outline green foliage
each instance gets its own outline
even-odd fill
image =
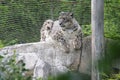
[[[87,36],[91,34],[91,25],[82,25],[82,28],[84,36]]]
[[[1,39],[0,41],[0,48],[4,47],[4,45]]]
[[[18,40],[16,39],[14,40],[12,40],[5,44],[5,46],[17,44],[18,42]]]
[[[79,24],[89,24],[90,22],[90,14],[88,14],[88,12],[90,13],[90,7],[85,7],[89,5],[90,6],[90,1],[86,0],[82,1],[82,2],[78,0],[74,1],[73,0],[59,1],[55,0],[51,1],[47,0],[3,0],[1,1],[0,2],[0,38],[5,44],[6,45],[11,45],[11,41],[17,40],[18,41],[14,43],[23,43],[30,42],[39,41],[40,37],[40,32],[39,32],[41,27],[43,23],[46,19],[53,18],[55,21],[58,18],[59,12],[64,11],[72,11],[75,15],[76,19],[81,23]],[[89,20],[88,18],[89,16]]]
[[[58,18],[59,12],[64,11],[71,11],[73,12],[75,17],[79,23],[82,27],[83,28],[83,32],[85,35],[86,36],[91,34],[90,26],[89,26],[91,22],[91,0],[60,0],[62,1],[55,0],[51,1],[47,0],[1,0],[0,3],[0,40],[1,40],[7,45],[11,45],[11,40],[13,43],[13,40],[18,40],[14,43],[23,43],[30,42],[39,41],[40,37],[40,32],[39,32],[42,25],[45,20],[50,18],[55,20]],[[114,39],[120,39],[120,26],[119,28],[120,23],[119,22],[120,14],[119,10],[120,6],[120,0],[105,0],[104,17],[104,25],[105,37],[106,37]]]
[[[48,80],[90,80],[90,76],[86,74],[84,74],[77,72],[73,72],[71,71],[64,74],[61,74],[55,77],[53,76],[49,76]]]
[[[120,26],[118,25],[120,25],[119,21],[120,17],[120,13],[119,8],[120,10],[120,6],[119,3],[120,5],[120,0],[105,0],[104,6],[105,4],[104,11],[104,30],[105,34],[104,32],[105,37],[113,39],[120,39]],[[90,15],[88,15],[88,13],[87,14],[85,12],[87,12],[87,11],[86,11],[84,12],[84,10],[88,9],[86,10],[88,10],[89,13],[90,12],[90,4],[89,6],[90,2],[88,0],[86,4],[86,1],[84,1],[82,5],[86,5],[85,4],[88,6],[84,7],[84,6],[80,8],[84,8],[82,11],[78,6],[77,8],[76,6],[75,11],[78,11],[76,9],[79,8],[80,9],[79,12],[81,10],[81,13],[83,11],[84,13],[82,14],[84,15],[79,16],[81,15],[76,15],[84,18],[83,19],[83,20],[79,22],[81,24],[82,21],[82,26],[84,35],[87,36],[85,35],[90,35],[91,33],[91,26],[88,26],[91,24],[88,23],[86,27],[86,24],[84,24],[84,21],[87,21],[88,18],[89,21],[88,22],[90,22],[89,17],[90,19]],[[77,13],[78,13],[78,12],[74,12]]]
[[[120,73],[118,74],[112,74],[109,76],[105,74],[101,76],[104,78],[101,80],[120,80]]]
[[[105,4],[104,13],[105,11],[104,16],[105,16],[104,20],[104,24],[105,28],[104,27],[105,31],[105,36],[111,38],[116,39],[120,39],[120,26],[118,25],[120,25],[119,21],[120,17],[120,13],[119,8],[120,10],[120,6],[119,3],[120,5],[120,0],[105,0]]]
[[[120,51],[120,41],[118,40],[114,41],[116,40],[107,39],[106,42],[104,57],[100,59],[102,60],[99,61],[99,67],[102,78],[102,80],[119,80],[120,78],[120,74],[115,74],[113,73],[118,73],[119,72],[119,68],[116,70],[113,69],[117,67],[115,65],[113,68],[113,63],[114,65],[116,61],[117,63],[120,58],[119,49]],[[118,62],[117,65],[119,64]],[[120,67],[119,65],[118,67]]]
[[[16,54],[13,55],[9,57],[8,56],[6,60],[3,56],[0,56],[0,64],[1,62],[0,67],[0,80],[31,80],[32,79],[29,75],[29,78],[27,75],[27,77],[23,75],[24,70],[25,72],[24,65],[25,64],[21,63],[17,64],[16,61]]]
[[[70,71],[63,74],[61,74],[54,76],[49,76],[47,80],[90,80],[90,75],[77,72]],[[39,79],[35,79],[38,80],[44,80],[41,78],[37,78]]]

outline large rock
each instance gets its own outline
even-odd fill
[[[37,55],[35,54],[37,53],[18,53],[16,57],[16,61],[18,64],[21,60],[22,61],[25,63],[25,69],[31,70],[34,69],[35,66],[38,59],[39,59]]]
[[[49,43],[45,42],[37,42],[33,43],[19,44],[11,46],[10,46],[0,49],[0,55],[2,55],[6,57],[13,55],[15,52],[18,55],[16,59],[17,59],[18,63],[22,59],[25,64],[25,68],[31,70],[33,70],[33,76],[34,78],[38,78],[40,77],[46,79],[50,75],[55,75],[59,74],[64,73],[71,70],[78,70],[79,68],[79,72],[91,75],[91,38],[90,36],[83,38],[83,41],[82,56],[80,61],[80,56],[81,52],[82,51],[78,50],[77,51],[73,49],[72,44],[71,46],[70,53],[65,53],[63,47],[60,45],[56,43],[50,42]],[[5,58],[5,60],[3,61],[5,61],[9,58]],[[120,66],[117,65],[117,69]],[[115,63],[118,64],[118,63],[119,62]],[[116,68],[116,65],[115,66]]]
[[[45,78],[50,75],[54,75],[64,73],[71,70],[77,70],[79,66],[79,72],[91,75],[91,38],[90,36],[83,38],[83,43],[82,56],[80,61],[80,56],[81,52],[82,51],[78,50],[77,51],[73,49],[72,44],[71,46],[70,53],[65,53],[63,47],[60,45],[56,43],[52,42],[46,43],[48,42],[37,42],[33,43],[19,44],[11,46],[10,46],[0,49],[0,55],[2,55],[6,57],[13,55],[15,52],[18,55],[16,59],[17,59],[18,63],[22,59],[25,64],[25,68],[31,70],[33,70],[34,74],[33,78],[34,77],[41,77]],[[119,60],[115,62],[114,61],[113,67],[120,69]],[[4,62],[6,62],[8,58],[6,58],[5,57]],[[110,40],[106,40],[108,43],[109,41],[112,42]]]
[[[40,79],[38,78],[42,78],[46,80],[47,80],[47,79],[50,74],[51,66],[47,63],[39,59],[38,58],[36,65],[34,69],[33,80]]]
[[[77,51],[73,49],[72,44],[71,46],[70,53],[65,53],[63,47],[60,45],[56,43],[52,42],[46,43],[48,42],[37,42],[33,43],[19,44],[11,46],[10,46],[0,49],[0,55],[2,55],[6,57],[10,56],[15,53],[18,55],[16,59],[17,59],[18,63],[22,59],[25,64],[25,68],[31,70],[33,70],[34,74],[33,74],[34,76],[32,77],[40,77],[45,78],[49,76],[50,75],[54,75],[64,73],[71,70],[78,70],[79,68],[79,72],[91,75],[91,38],[90,36],[83,38],[83,41],[82,56],[80,61],[80,56],[81,52],[82,51],[78,50]],[[118,64],[119,61],[117,61],[117,63],[115,63],[114,67],[120,68]],[[6,60],[8,58],[5,58],[5,62]],[[107,42],[109,41],[108,39]],[[117,64],[117,66],[115,65]]]
[[[81,63],[79,69],[80,72],[82,73],[89,74],[90,76],[91,72],[91,57],[92,59],[91,50],[91,37],[89,35],[87,38],[86,36],[83,40],[83,45],[82,52]]]
[[[5,55],[10,55],[14,54],[14,53],[18,55],[17,59],[19,63],[19,60],[23,60],[25,64],[25,67],[30,70],[34,68],[34,73],[40,73],[35,71],[37,71],[36,68],[39,68],[40,72],[41,70],[42,72],[39,76],[35,74],[33,75],[36,77],[41,77],[45,78],[49,75],[54,75],[62,73],[64,73],[70,70],[70,69],[75,70],[77,69],[79,63],[80,51],[74,51],[72,47],[70,53],[65,53],[63,47],[60,45],[56,43],[38,42],[33,43],[19,44],[15,45],[6,47],[2,49],[0,49],[0,55],[7,56]],[[41,64],[43,63],[44,64],[40,66],[37,61],[37,59],[40,59],[42,63],[39,63]],[[48,71],[47,72],[47,73],[44,72]],[[36,56],[37,54],[37,58]],[[49,69],[50,67],[50,71]],[[42,66],[44,67],[41,67]]]

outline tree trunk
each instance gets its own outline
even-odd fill
[[[92,0],[91,3],[91,14],[92,28],[92,73],[91,80],[102,80],[100,78],[99,71],[98,66],[99,68],[98,64],[98,60],[99,61],[102,55],[103,52],[104,54],[104,0]]]

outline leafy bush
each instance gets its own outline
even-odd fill
[[[91,34],[91,25],[82,25],[82,28],[84,36],[87,36]]]
[[[18,41],[19,40],[15,39],[13,40],[12,40],[7,43],[5,43],[5,46],[13,45],[18,43]]]
[[[120,73],[118,74],[111,74],[110,76],[105,74],[102,75],[103,79],[101,80],[120,80]]]
[[[4,45],[1,39],[0,41],[0,48],[4,47]]]
[[[24,76],[23,72],[25,71],[24,66],[24,64],[22,62],[17,64],[15,59],[16,55],[15,54],[6,58],[2,56],[0,56],[0,64],[1,62],[0,67],[0,80],[31,80],[31,78],[29,75],[28,77]]]
[[[107,40],[106,46],[105,53],[104,57],[99,61],[99,68],[101,72],[102,80],[120,80],[120,77],[119,68],[118,67],[120,66],[116,66],[114,65],[113,67],[113,64],[115,64],[119,65],[119,62],[118,62],[120,58],[119,49],[120,51],[120,40],[114,40],[108,39],[110,40]]]

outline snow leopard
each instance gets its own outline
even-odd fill
[[[72,45],[75,50],[77,50],[81,48],[81,42],[82,34],[82,30],[80,26],[76,20],[73,15],[73,13],[69,12],[61,12],[58,18],[58,20],[54,21],[54,25],[53,26],[51,35],[53,40],[57,41],[58,43],[62,44],[62,45],[64,48],[66,53],[69,53],[70,51],[70,45]]]
[[[80,25],[79,25],[77,21],[74,17],[73,13],[71,12],[61,12],[58,19],[59,23],[59,24],[61,27],[64,35],[67,40],[72,40],[72,44],[75,50],[76,49],[77,50],[81,48],[81,46],[82,42],[81,44],[82,36],[82,29]]]
[[[54,21],[50,19],[46,20],[43,24],[42,28],[41,28],[40,33],[40,35],[41,33],[40,38],[41,36],[40,41],[47,41],[48,39],[49,37],[50,39],[50,35],[53,25]]]

